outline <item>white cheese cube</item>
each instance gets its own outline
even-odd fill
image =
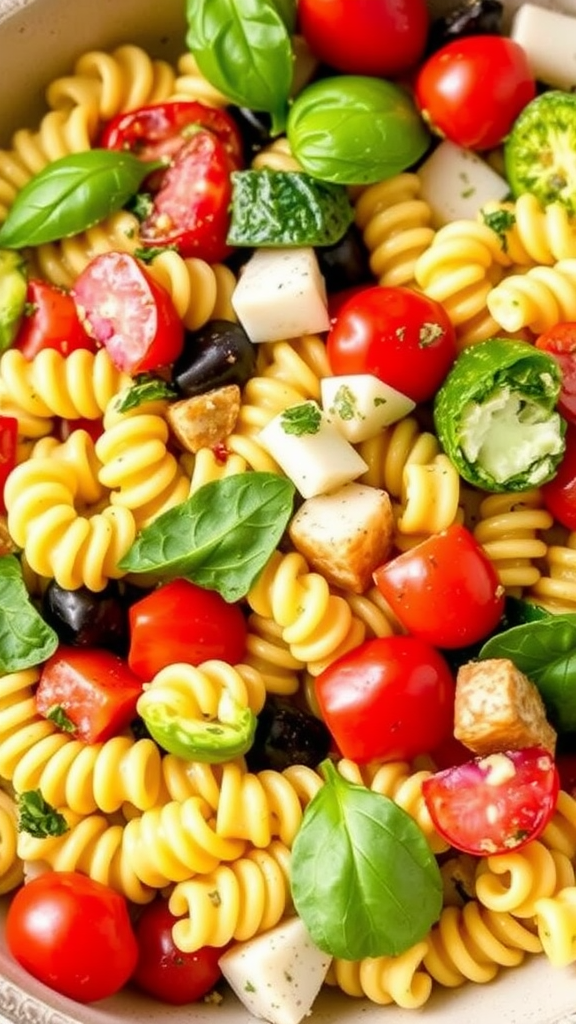
[[[572,90],[576,85],[576,18],[554,10],[547,10],[530,3],[524,3],[518,10],[514,17],[511,29],[511,38],[525,50],[533,76],[550,87],[564,90]]]
[[[305,499],[331,491],[355,479],[368,470],[367,464],[322,411],[315,401],[307,401],[291,407],[274,417],[258,434],[259,440],[293,483]]]
[[[435,227],[440,227],[453,220],[475,219],[481,207],[490,200],[502,200],[509,195],[509,184],[489,164],[476,153],[459,146],[448,140],[443,140],[419,168],[417,173],[421,184],[420,196],[432,209],[432,220]]]
[[[273,1024],[298,1024],[308,1015],[324,980],[331,962],[331,957],[316,947],[310,938],[300,917],[291,917],[265,933],[235,945],[223,954],[219,961],[223,975],[242,1003],[250,1013]]]
[[[416,403],[407,396],[388,385],[372,374],[356,374],[322,378],[321,383],[321,401],[325,413],[347,440],[354,444],[375,436],[384,428],[405,416],[414,408]]]
[[[327,308],[325,282],[319,267],[315,252],[311,247],[278,249],[264,248],[256,250],[242,269],[238,282],[231,297],[231,303],[241,324],[253,343],[268,342],[298,337],[304,334],[325,332],[330,328],[330,321]]]

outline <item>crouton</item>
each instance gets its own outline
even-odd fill
[[[240,388],[236,385],[228,385],[199,395],[171,403],[168,407],[166,417],[173,435],[184,450],[195,453],[202,448],[209,448],[223,442],[234,429],[240,408]]]
[[[456,683],[454,736],[477,755],[483,756],[500,751],[518,749],[529,746],[541,746],[554,754],[557,736],[554,729],[547,720],[545,707],[536,685],[508,659],[489,659],[466,664],[458,670]]]
[[[388,558],[392,547],[394,524],[391,502],[387,492],[373,487],[356,483],[349,483],[335,491],[307,499],[293,517],[288,532],[294,546],[306,559],[313,569],[323,574],[331,585],[357,593],[363,593],[372,583],[372,572]]]

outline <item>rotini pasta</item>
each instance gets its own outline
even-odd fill
[[[576,607],[576,534],[571,531],[568,535],[564,544],[548,543],[541,559],[539,576],[526,591],[526,598],[554,613],[571,613]]]
[[[421,968],[428,947],[425,941],[416,944],[398,956],[384,956],[364,959],[356,962],[337,958],[332,962],[327,978],[327,984],[337,986],[347,995],[359,998],[364,997],[379,1005],[395,1004],[406,1009],[416,1009],[422,1007],[427,1001],[432,991],[432,980],[427,972]]]
[[[432,212],[428,204],[420,196],[420,182],[417,174],[407,172],[364,188],[354,199],[355,223],[361,231],[369,256],[369,268],[380,285],[387,286],[411,286],[415,285],[414,268],[419,256],[431,245],[435,232],[431,224]]]
[[[566,966],[576,961],[576,886],[569,885],[550,897],[544,897],[536,901],[534,909],[538,934],[545,954],[554,967],[560,967]]]
[[[236,284],[236,275],[227,265],[219,263],[211,264],[199,258],[183,258],[174,250],[167,249],[154,257],[147,267],[152,278],[170,294],[176,310],[188,330],[193,331],[198,330],[210,319],[223,319],[233,321],[237,319],[231,301],[231,297]]]
[[[520,596],[526,588],[530,588],[537,584],[541,574],[539,563],[546,555],[548,547],[543,534],[554,523],[551,514],[544,508],[541,493],[534,490],[525,493],[494,495],[486,496],[479,505],[478,520],[473,530],[474,535],[496,568],[502,584],[510,594]]]
[[[491,227],[499,237],[501,246],[511,265],[551,265],[557,261],[576,257],[576,227],[565,206],[557,202],[552,202],[543,207],[537,197],[529,192],[517,196],[514,202],[493,202],[485,204],[479,214],[479,219]]]
[[[561,851],[549,849],[535,839],[520,850],[489,856],[480,862],[476,879],[476,892],[478,900],[489,909],[510,914],[524,919],[533,917],[535,904],[538,899],[551,896],[559,890],[574,883],[574,869],[569,858]]]
[[[576,259],[563,259],[550,266],[533,266],[524,273],[510,275],[492,287],[485,297],[486,305],[496,325],[493,333],[498,333],[499,328],[512,332],[527,328],[536,335],[543,333],[559,322],[576,319]]]

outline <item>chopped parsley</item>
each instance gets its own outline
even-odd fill
[[[329,411],[339,416],[344,421],[349,421],[358,418],[364,418],[358,408],[356,395],[349,386],[343,384],[336,391],[333,404]]]
[[[491,212],[486,212],[482,211],[482,217],[485,224],[498,236],[503,253],[508,251],[508,239],[507,235],[514,225],[516,221],[515,215],[512,211],[504,209],[498,209]]]
[[[54,705],[46,712],[46,718],[53,722],[56,726],[64,732],[75,733],[77,728],[74,722],[70,719],[61,705]]]
[[[320,430],[321,424],[321,411],[318,405],[314,401],[309,401],[286,409],[282,414],[281,418],[282,428],[286,434],[290,435],[301,436],[309,434],[316,434]]]
[[[440,325],[434,322],[424,322],[419,331],[418,343],[420,348],[425,348],[430,346],[437,340],[443,336],[445,330]]]
[[[43,838],[62,835],[69,831],[69,826],[64,816],[45,800],[40,790],[29,790],[21,793],[18,798],[18,830],[26,832],[35,838]]]

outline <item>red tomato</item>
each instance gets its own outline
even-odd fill
[[[175,1005],[182,1005],[200,1000],[212,990],[222,975],[218,962],[224,950],[220,948],[206,946],[192,953],[184,953],[175,945],[172,935],[172,928],[178,918],[171,914],[166,900],[158,898],[143,909],[135,925],[135,931],[139,949],[138,961],[132,980],[142,990],[163,1002]]]
[[[535,340],[536,347],[548,353],[556,359],[562,371],[562,383],[557,408],[561,415],[570,422],[576,423],[576,322],[561,322]]]
[[[453,677],[443,656],[431,646],[418,638],[407,636],[393,636],[368,640],[340,658],[321,673],[315,680],[315,691],[321,715],[342,755],[360,763],[376,759],[408,759],[436,748],[452,733],[455,689]]]
[[[496,35],[478,35],[464,37],[450,42],[427,59],[418,72],[415,83],[415,99],[426,120],[438,134],[463,147],[474,150],[485,150],[498,146],[508,134],[514,121],[523,109],[536,95],[536,85],[524,48],[511,39]]]
[[[340,307],[327,338],[327,353],[333,375],[371,373],[387,384],[419,403],[432,398],[457,357],[455,331],[444,308],[434,300],[405,287],[375,286],[359,291]]]
[[[242,136],[235,121],[225,110],[208,106],[196,101],[170,101],[165,103],[145,106],[119,114],[105,126],[100,142],[102,148],[129,151],[145,161],[155,161],[166,157],[173,158],[185,141],[202,128],[208,129],[221,140],[231,160],[240,168],[244,161]]]
[[[25,312],[13,346],[21,351],[27,360],[32,360],[43,349],[55,349],[65,356],[75,350],[82,348],[93,351],[97,348],[94,339],[88,335],[79,318],[75,303],[71,295],[62,289],[41,280],[33,279],[28,281]]]
[[[180,147],[171,164],[163,174],[160,189],[154,194],[152,209],[140,226],[140,239],[145,246],[175,246],[183,257],[196,257],[212,263],[225,259],[233,251],[226,242],[230,221],[230,207],[232,196],[231,172],[235,167],[220,139],[209,131],[198,130]]]
[[[559,775],[561,788],[576,799],[576,752],[563,752],[556,755],[556,764]]]
[[[89,333],[106,348],[116,368],[131,374],[156,369],[172,363],[180,354],[183,348],[184,328],[168,292],[153,280],[139,261],[129,254],[112,251],[96,256],[80,274],[75,283],[73,294],[80,317]]]
[[[123,896],[102,884],[76,872],[54,872],[50,871],[35,878],[19,889],[9,905],[6,921],[6,940],[10,952],[23,968],[40,981],[54,990],[81,1003],[88,1003],[114,995],[129,979],[137,962],[138,946],[130,921],[126,900]]]
[[[414,67],[422,56],[426,43],[429,19],[425,0],[298,0],[299,28],[313,54],[321,60],[342,72],[387,77],[396,76]]]
[[[161,586],[131,606],[129,612],[130,634],[129,664],[133,671],[147,682],[165,666],[179,662],[197,665],[206,660],[217,659],[233,664],[240,662],[245,652],[247,625],[239,605],[227,603],[216,591],[206,590],[184,579],[177,579]]]
[[[4,487],[7,479],[11,471],[16,465],[16,461],[18,434],[18,421],[16,417],[0,415],[0,511],[6,512],[3,497]]]
[[[504,611],[505,595],[494,566],[468,529],[458,524],[454,524],[442,532],[432,535],[424,541],[380,566],[373,574],[377,587],[404,628],[410,633],[438,647],[450,649],[468,646],[490,634],[497,625]]]
[[[135,675],[122,658],[105,649],[73,647],[61,644],[53,655],[44,663],[35,695],[36,706],[39,713],[58,722],[59,718],[54,712],[60,709],[71,724],[74,737],[88,743],[101,742],[122,731],[136,715],[136,703],[142,691],[142,681]]]
[[[519,848],[540,835],[554,814],[559,786],[559,777],[552,755],[543,748],[533,747],[475,758],[463,764],[443,770],[424,780],[422,790],[426,805],[437,831],[455,848],[478,856],[506,852]]]
[[[540,488],[545,506],[558,522],[570,530],[576,530],[576,425],[569,422],[565,435],[565,451],[555,476]]]

